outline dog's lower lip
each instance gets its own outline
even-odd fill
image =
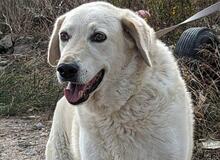
[[[89,97],[90,94],[96,90],[102,81],[106,70],[102,69],[87,83],[83,84],[78,84],[71,82],[69,82],[67,87],[64,90],[64,94],[68,102],[74,105],[77,105],[81,103],[86,101]]]

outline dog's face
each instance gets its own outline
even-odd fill
[[[129,60],[130,54],[132,50],[137,50],[143,58],[147,65],[151,67],[151,62],[149,57],[147,45],[150,43],[150,36],[151,30],[142,19],[130,11],[117,8],[107,3],[101,2],[94,2],[92,3],[85,4],[65,14],[57,19],[49,45],[48,56],[48,60],[50,64],[57,67],[57,74],[59,82],[68,82],[68,86],[66,88],[64,93],[69,103],[75,105],[80,104],[86,101],[96,92],[105,85],[110,77],[117,75],[117,72],[122,69]]]

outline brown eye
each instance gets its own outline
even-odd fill
[[[60,35],[60,39],[65,42],[69,40],[70,39],[70,35],[66,32],[61,32]]]
[[[100,42],[98,43],[105,41],[107,38],[106,34],[105,34],[102,32],[98,32],[94,33],[91,37],[91,41],[94,42]]]

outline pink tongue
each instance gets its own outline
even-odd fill
[[[78,85],[74,84],[76,86],[72,86],[64,89],[64,94],[69,103],[73,104],[77,102],[81,98],[83,94],[81,94],[85,91],[86,85]],[[71,85],[72,85],[72,84],[68,84]]]

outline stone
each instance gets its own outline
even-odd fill
[[[5,36],[0,40],[0,54],[3,53],[4,53],[4,51],[12,47],[13,46],[12,37],[10,34]]]
[[[24,45],[18,45],[14,47],[14,51],[13,54],[20,54],[18,55],[22,54],[23,55],[29,53],[31,50],[32,52],[32,46],[31,46],[27,44],[22,44]]]
[[[38,130],[40,130],[45,127],[41,122],[37,123],[33,126],[33,129]]]

